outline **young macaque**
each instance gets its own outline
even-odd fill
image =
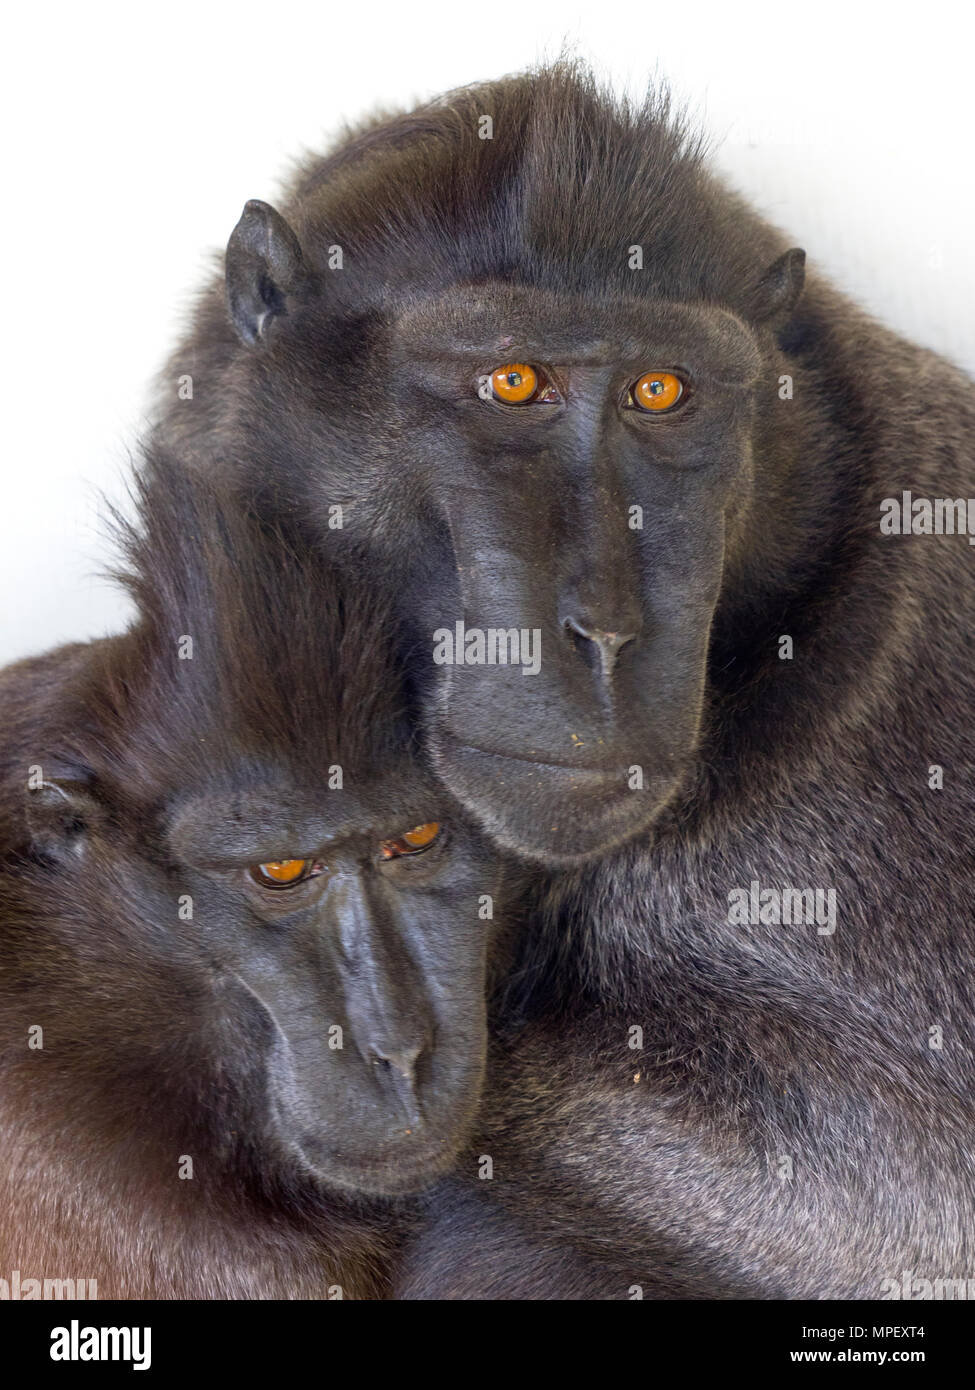
[[[221,505],[216,493],[158,457],[139,482],[140,526],[125,529],[128,578],[139,616],[126,634],[20,663],[0,675],[5,731],[0,788],[0,1269],[26,1278],[96,1280],[98,1297],[382,1297],[410,1210],[403,1197],[444,1173],[470,1132],[480,1097],[485,1059],[489,944],[499,954],[504,868],[427,774],[414,741],[380,603],[288,550],[272,531]]]

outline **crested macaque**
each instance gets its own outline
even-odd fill
[[[501,1025],[478,1153],[496,1151],[494,1179],[480,1181],[466,1156],[431,1210],[401,1295],[584,1296],[627,1296],[629,1286],[730,1296],[882,1296],[887,1277],[975,1277],[975,1025],[972,813],[975,782],[974,553],[963,534],[884,534],[888,499],[975,497],[975,387],[954,365],[896,336],[805,267],[805,255],[709,171],[700,144],[656,96],[641,106],[614,102],[578,67],[563,65],[455,93],[410,113],[370,123],[303,168],[279,205],[248,202],[188,337],[172,358],[156,431],[201,470],[227,479],[241,505],[286,528],[301,546],[351,570],[366,559],[387,582],[424,736],[440,778],[497,844],[552,871],[518,977],[524,1004]],[[508,663],[485,658],[488,631],[506,633]],[[537,673],[517,659],[512,633],[541,653]],[[457,1258],[492,1233],[491,1263]],[[193,403],[177,399],[176,377],[194,374]]]
[[[431,780],[412,735],[383,605],[361,585],[345,589],[324,565],[308,566],[267,527],[221,505],[214,489],[157,456],[139,480],[140,523],[123,528],[127,578],[139,615],[127,634],[21,663],[0,675],[4,728],[0,874],[0,1268],[29,1277],[95,1279],[99,1297],[382,1297],[409,1212],[402,1199],[444,1173],[470,1131],[483,1084],[489,949],[501,951],[502,863]]]
[[[804,256],[705,177],[695,144],[668,123],[662,106],[617,113],[572,69],[561,69],[456,94],[445,102],[364,131],[299,174],[281,211],[249,201],[227,247],[225,283],[213,286],[166,379],[193,374],[193,403],[168,401],[158,428],[201,468],[228,474],[250,506],[291,524],[340,561],[364,555],[388,577],[420,697],[422,720],[438,773],[499,845],[549,864],[571,864],[652,828],[699,764],[709,705],[709,643],[737,619],[742,594],[780,611],[775,566],[806,563],[803,517],[793,517],[802,550],[793,556],[768,520],[780,490],[795,473],[797,409],[778,400],[778,376],[788,368],[779,339],[804,288]],[[493,138],[481,139],[481,112],[492,114]]]

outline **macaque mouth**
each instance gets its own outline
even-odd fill
[[[296,1081],[285,1058],[279,1057],[271,1079],[268,1122],[276,1143],[298,1163],[304,1172],[323,1185],[373,1195],[405,1194],[427,1188],[448,1170],[470,1138],[484,1083],[484,1062],[480,1050],[474,1050],[451,1084],[428,1074],[431,1065],[440,1066],[437,1054],[432,1050],[408,1104],[373,1087],[368,1068],[360,1069],[344,1095],[344,1110],[322,1108],[320,1124],[314,1113],[316,1098]],[[355,1123],[335,1122],[339,1113],[356,1116]]]
[[[529,754],[516,754],[509,751],[503,752],[468,743],[457,743],[458,748],[501,759],[534,764],[538,766],[557,770],[588,774],[597,777],[610,776],[601,769],[564,762],[559,762]]]
[[[322,1152],[322,1143],[314,1134],[292,1141],[292,1148],[307,1169],[326,1185],[374,1195],[396,1195],[417,1192],[431,1186],[450,1169],[468,1136],[468,1126],[456,1134],[438,1138],[431,1136],[419,1142],[417,1152],[408,1157],[404,1154],[391,1155],[387,1160],[377,1160],[358,1154],[341,1155],[332,1151]],[[403,1137],[408,1139],[409,1125],[403,1124]]]
[[[460,740],[449,734],[442,734],[439,758],[444,759],[445,752],[456,755],[472,754],[480,758],[488,758],[503,763],[514,763],[551,771],[558,775],[571,774],[570,780],[586,785],[592,793],[617,789],[626,790],[630,767],[640,761],[635,756],[630,764],[616,763],[592,763],[559,761],[533,754],[519,754],[510,751],[490,748]],[[578,746],[581,751],[586,745],[581,742]]]
[[[579,865],[649,829],[672,798],[679,781],[679,770],[671,762],[654,770],[637,760],[625,768],[618,762],[600,767],[574,766],[559,762],[486,750],[443,733],[432,751],[436,769],[455,795],[505,848],[520,858],[565,867]]]

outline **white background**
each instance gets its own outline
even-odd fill
[[[374,107],[407,104],[451,87],[517,70],[568,45],[621,87],[638,93],[655,71],[667,78],[713,136],[715,162],[845,288],[903,332],[975,369],[972,8],[966,3],[767,3],[763,0],[697,0],[691,3],[591,4],[584,13],[548,0],[333,5],[304,2],[141,3],[20,6],[4,20],[5,61],[0,104],[4,150],[2,241],[4,438],[0,492],[0,663],[63,641],[115,630],[125,622],[124,603],[97,574],[109,555],[99,528],[100,492],[118,497],[153,377],[177,334],[189,300],[248,197],[272,198],[291,157]]]

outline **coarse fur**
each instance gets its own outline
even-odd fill
[[[371,127],[298,175],[280,213],[249,203],[228,248],[226,277],[201,302],[195,326],[171,362],[158,430],[198,467],[230,477],[248,506],[286,521],[343,563],[363,556],[389,579],[439,775],[501,845],[547,863],[570,863],[611,847],[654,822],[694,770],[706,700],[708,639],[721,591],[765,585],[778,537],[756,550],[752,533],[789,472],[791,449],[776,393],[781,353],[775,338],[802,284],[802,257],[705,173],[696,143],[653,97],[640,109],[612,105],[580,71],[564,65],[531,76],[463,91],[389,124]],[[458,623],[538,633],[542,669],[530,678],[519,666],[435,665],[434,636]],[[557,403],[519,409],[477,396],[478,381],[505,360],[540,362],[560,392]],[[622,394],[646,370],[669,362],[691,377],[687,406],[670,419],[652,420],[620,405]],[[600,659],[600,633],[627,637],[610,670]],[[632,766],[643,769],[643,795],[631,795]],[[493,138],[479,138],[481,112],[493,119]],[[629,269],[631,247],[643,247],[643,269]],[[189,375],[193,399],[174,399]]]
[[[340,559],[370,555],[402,598],[403,649],[415,654],[441,620],[543,629],[543,672],[416,669],[440,773],[499,842],[554,866],[599,853],[599,863],[553,878],[523,965],[522,1027],[494,1070],[480,1152],[494,1154],[495,1179],[481,1183],[466,1168],[436,1200],[405,1296],[626,1296],[632,1284],[735,1296],[876,1296],[906,1268],[927,1279],[975,1275],[973,979],[973,552],[963,536],[881,534],[883,498],[975,496],[975,391],[960,370],[878,325],[813,271],[802,288],[767,280],[790,243],[707,171],[697,146],[653,98],[639,111],[613,102],[576,68],[564,66],[451,95],[414,113],[372,124],[302,171],[281,206],[299,251],[259,209],[246,225],[276,235],[283,284],[254,301],[255,234],[232,267],[238,329],[215,283],[169,368],[159,426],[202,469],[229,472],[240,496]],[[729,921],[729,894],[759,887],[836,890],[837,929]],[[476,400],[477,377],[510,360],[549,363],[565,398],[548,418]],[[585,647],[561,645],[560,620],[588,606],[610,630],[621,612],[641,633],[621,654],[609,713]],[[685,367],[695,388],[684,413],[637,424],[619,405],[638,356],[646,368]],[[605,802],[606,776],[642,765],[648,785]],[[194,376],[193,404],[174,400],[178,375]],[[497,761],[466,762],[461,745],[493,749]],[[581,775],[561,777],[543,765],[575,759]],[[629,506],[643,507],[644,531],[628,530]],[[327,528],[333,504],[344,507],[344,530]],[[467,1257],[491,1233],[491,1261]],[[629,269],[629,247],[643,247],[643,270]],[[579,374],[580,353],[610,345]],[[460,373],[450,363],[467,345],[473,357]],[[345,249],[343,269],[328,269],[333,246]],[[240,340],[257,302],[254,342]]]
[[[96,1279],[100,1297],[381,1297],[410,1212],[402,1198],[442,1173],[472,1126],[484,1070],[488,942],[501,943],[504,876],[495,854],[467,827],[426,771],[410,731],[384,609],[360,584],[353,594],[322,566],[304,563],[271,528],[223,504],[216,490],[157,452],[144,466],[137,488],[139,527],[120,526],[138,619],[125,635],[17,664],[0,675],[7,732],[0,769],[0,1157],[0,1267],[27,1277]],[[296,854],[325,860],[323,872],[286,889],[262,887],[247,866]],[[415,855],[396,835],[435,818],[445,823],[438,841]],[[498,904],[495,921],[477,912],[485,892]]]

